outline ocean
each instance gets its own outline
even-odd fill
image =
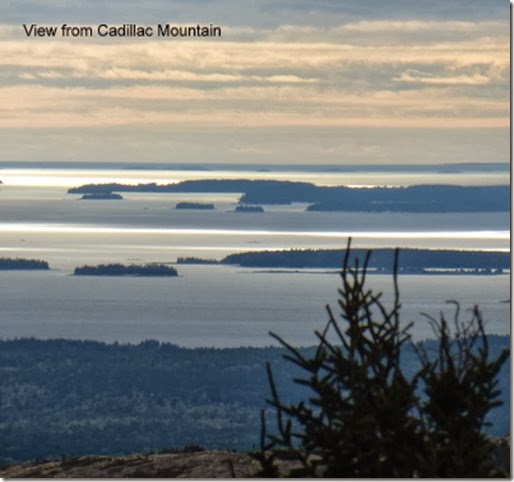
[[[313,171],[304,167],[269,169],[211,167],[207,169],[147,169],[134,165],[39,167],[1,167],[0,256],[46,259],[52,269],[47,272],[0,272],[1,338],[27,337],[88,339],[136,343],[150,338],[186,346],[265,346],[274,343],[267,332],[274,331],[297,345],[315,344],[314,330],[322,328],[327,318],[324,304],[336,305],[339,278],[335,273],[312,270],[274,272],[225,266],[178,266],[179,278],[136,278],[72,277],[74,266],[114,262],[131,263],[164,262],[174,264],[178,257],[187,256],[218,259],[238,251],[300,248],[343,248],[351,235],[355,247],[405,247],[498,250],[510,250],[510,213],[307,213],[305,204],[265,206],[265,213],[234,213],[234,208],[241,193],[219,194],[160,194],[124,193],[121,201],[88,201],[67,193],[68,188],[87,183],[116,182],[129,183],[148,182],[167,183],[190,179],[268,179],[309,181],[322,185],[347,185],[362,186],[405,185],[430,182],[469,185],[489,185],[508,184],[508,172],[345,172]],[[405,275],[400,278],[403,321],[414,321],[413,335],[416,340],[432,337],[430,326],[422,312],[437,316],[441,308],[453,313],[445,300],[458,299],[464,308],[480,304],[489,333],[510,334],[510,283],[508,274],[498,275]],[[175,204],[187,200],[214,203],[215,211],[176,211]],[[391,280],[387,275],[370,276],[370,283],[390,298]]]

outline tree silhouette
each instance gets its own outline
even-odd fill
[[[499,404],[496,375],[510,353],[505,349],[495,360],[490,360],[488,345],[480,312],[474,307],[470,322],[460,323],[457,303],[453,334],[443,314],[438,320],[428,317],[437,338],[434,351],[419,345],[413,345],[410,334],[412,323],[401,326],[398,281],[398,249],[395,253],[393,275],[394,300],[390,309],[382,302],[382,295],[366,287],[367,268],[372,251],[368,251],[361,266],[358,258],[352,267],[349,262],[352,243],[349,239],[342,267],[338,304],[340,312],[339,320],[331,308],[327,306],[329,320],[324,329],[316,332],[318,343],[313,355],[308,357],[276,334],[270,334],[289,350],[285,358],[300,368],[304,375],[294,381],[309,388],[310,397],[297,403],[282,403],[270,366],[267,366],[271,397],[268,401],[276,415],[276,433],[267,434],[265,412],[261,416],[261,450],[253,455],[261,462],[261,476],[277,477],[279,473],[276,463],[277,458],[285,457],[297,460],[297,467],[287,475],[309,477],[479,477],[495,475],[491,456],[492,444],[482,433],[486,412]],[[407,376],[400,365],[402,351],[414,346],[420,362],[413,375]]]

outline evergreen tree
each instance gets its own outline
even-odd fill
[[[298,466],[289,476],[322,477],[479,477],[495,475],[491,455],[492,444],[482,433],[486,413],[499,403],[496,376],[509,354],[505,349],[495,360],[490,360],[486,336],[479,311],[476,307],[469,322],[461,323],[456,309],[454,334],[442,314],[439,321],[430,317],[436,336],[435,354],[419,345],[415,347],[421,364],[412,376],[406,376],[400,364],[402,350],[413,345],[409,331],[413,323],[400,326],[400,305],[397,275],[398,271],[398,249],[395,255],[393,275],[394,299],[391,309],[382,302],[382,294],[367,288],[366,281],[370,250],[361,266],[358,259],[350,266],[350,244],[349,240],[341,273],[342,286],[339,290],[339,319],[327,305],[329,319],[323,331],[317,331],[318,344],[312,357],[307,357],[276,334],[271,335],[289,350],[285,358],[299,367],[304,375],[294,381],[309,388],[311,396],[297,403],[282,403],[270,366],[267,367],[272,396],[268,401],[276,415],[276,433],[266,434],[266,415],[262,413],[261,450],[255,454],[262,467],[261,476],[278,477],[277,456],[298,460]]]

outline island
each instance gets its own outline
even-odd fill
[[[210,203],[188,202],[181,202],[176,205],[176,209],[185,209],[206,210],[214,210],[215,208],[214,204]]]
[[[405,274],[502,274],[510,271],[510,253],[498,251],[493,252],[477,251],[421,249],[404,248],[399,251],[399,272]],[[274,251],[250,251],[231,254],[218,261],[209,260],[187,257],[177,259],[177,264],[213,264],[234,265],[253,268],[286,269],[300,269],[319,268],[336,270],[341,268],[344,256],[344,249],[291,249]],[[391,248],[379,248],[372,251],[368,266],[370,273],[391,273],[393,267],[395,250]],[[356,258],[364,261],[367,249],[352,249],[349,264],[354,265]]]
[[[211,265],[219,264],[221,263],[217,260],[213,259],[207,259],[195,257],[178,257],[176,263],[179,264],[190,264]]]
[[[262,213],[265,211],[264,210],[262,206],[248,205],[239,205],[235,208],[234,212],[243,213]]]
[[[342,186],[318,186],[312,183],[269,180],[250,180],[244,179],[234,180],[221,179],[217,180],[193,180],[161,185],[154,183],[127,185],[115,183],[107,184],[90,184],[70,189],[68,193],[76,194],[122,192],[193,193],[230,193],[241,194],[239,205],[266,205],[300,203],[308,203],[307,211],[384,212],[505,212],[510,210],[510,185],[490,186],[421,185],[402,187],[372,187],[362,188]]]
[[[103,264],[95,266],[84,266],[75,268],[74,275],[83,276],[133,276],[156,277],[175,277],[179,275],[176,269],[172,267],[157,263],[152,263],[141,265],[132,264],[128,265],[114,263],[112,264]]]
[[[83,200],[122,200],[123,198],[120,194],[116,193],[109,192],[107,193],[88,193],[84,194],[81,198]]]
[[[362,188],[351,188],[339,187],[326,192],[314,203],[307,207],[307,211],[350,211],[373,212],[405,212],[428,213],[465,212],[499,212],[507,210],[507,200],[510,196],[510,186],[465,186],[443,185],[415,185],[411,186],[394,188],[388,187]]]
[[[49,265],[47,261],[38,260],[34,259],[12,258],[0,258],[0,270],[49,270]]]

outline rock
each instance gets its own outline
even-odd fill
[[[67,479],[84,478],[230,478],[244,478],[253,477],[260,469],[259,463],[246,453],[241,453],[225,451],[201,451],[189,453],[175,453],[141,454],[114,457],[108,456],[96,456],[66,457],[62,459],[49,461],[32,461],[8,466],[0,469],[0,478],[63,478]],[[281,473],[285,474],[297,464],[292,461],[284,460],[279,463]]]
[[[61,478],[65,479],[88,478],[96,479],[101,478],[195,478],[199,479],[216,478],[254,478],[260,469],[259,463],[248,454],[228,451],[197,451],[199,452],[181,453],[139,454],[123,456],[96,456],[66,457],[61,459],[48,461],[31,461],[0,468],[0,478]],[[509,437],[493,439],[495,446],[495,461],[499,469],[508,474],[510,473],[510,441]],[[282,477],[286,476],[291,469],[300,466],[297,462],[283,457],[277,464]]]

